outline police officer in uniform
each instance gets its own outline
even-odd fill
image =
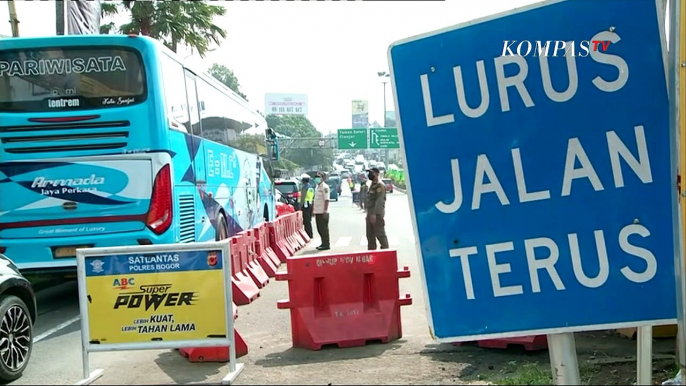
[[[388,239],[385,232],[385,220],[384,222],[385,210],[386,192],[385,185],[379,181],[380,170],[376,168],[367,169],[369,181],[373,181],[366,194],[366,198],[365,207],[367,211],[366,218],[366,235],[368,242],[368,250],[377,250],[377,245],[376,240],[378,239],[381,249],[389,249]]]
[[[313,215],[312,214],[314,197],[315,195],[314,189],[309,184],[310,180],[310,176],[304,172],[301,177],[302,186],[299,199],[298,198],[303,217],[303,223],[305,231],[310,238],[313,238],[312,219]]]
[[[360,195],[359,205],[361,209],[365,209],[366,207],[366,201],[367,193],[369,188],[367,184],[367,181],[363,178],[361,178],[360,181],[361,187],[360,185],[360,190],[359,197]]]

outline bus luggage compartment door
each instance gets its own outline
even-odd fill
[[[145,217],[150,202],[153,180],[152,160],[141,159],[111,160],[101,160],[70,162],[66,160],[19,162],[0,164],[0,238],[11,239],[46,237],[82,236],[87,235],[140,230],[145,227]]]

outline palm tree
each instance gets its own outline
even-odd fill
[[[105,2],[101,2],[101,20],[107,17],[112,16],[118,14],[118,10],[117,5]],[[100,27],[100,34],[109,34],[116,31],[117,29],[114,22],[111,22],[106,24],[102,24]]]
[[[227,10],[222,6],[211,5],[201,1],[172,1],[156,2],[123,0],[120,4],[121,8],[130,12],[131,21],[119,27],[120,32],[126,34],[139,34],[152,37],[161,41],[175,53],[180,43],[195,48],[201,57],[208,51],[211,43],[219,44],[221,40],[226,37],[226,31],[214,24],[213,20],[215,16],[224,16]],[[103,3],[102,15],[106,16],[118,13],[119,9],[113,5]],[[108,33],[115,30],[111,23],[103,26],[102,33]]]

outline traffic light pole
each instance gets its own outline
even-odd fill
[[[279,147],[280,151],[288,149],[337,149],[337,141],[331,138],[311,137],[301,137],[299,138],[279,138]]]

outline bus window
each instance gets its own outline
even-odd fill
[[[200,123],[200,117],[198,109],[198,103],[196,87],[196,78],[193,74],[186,72],[186,87],[190,118],[190,127],[186,126],[193,135],[201,136],[202,135]]]
[[[204,138],[223,144],[228,145],[229,137],[227,131],[227,105],[232,102],[229,97],[202,79],[197,78],[198,97],[201,109],[200,113],[202,124],[202,134]]]
[[[0,111],[9,112],[38,112],[120,107],[141,103],[146,100],[147,92],[143,67],[140,55],[132,49],[121,47],[102,47],[92,48],[67,47],[59,49],[55,48],[16,50],[0,50],[0,84],[9,85],[0,89]]]
[[[168,118],[174,119],[179,125],[174,129],[179,129],[183,131],[188,124],[189,118],[187,105],[185,84],[182,80],[184,77],[184,71],[182,65],[165,55],[160,55],[161,59],[163,78],[172,80],[168,82],[163,82],[163,86],[165,91],[165,99]]]

